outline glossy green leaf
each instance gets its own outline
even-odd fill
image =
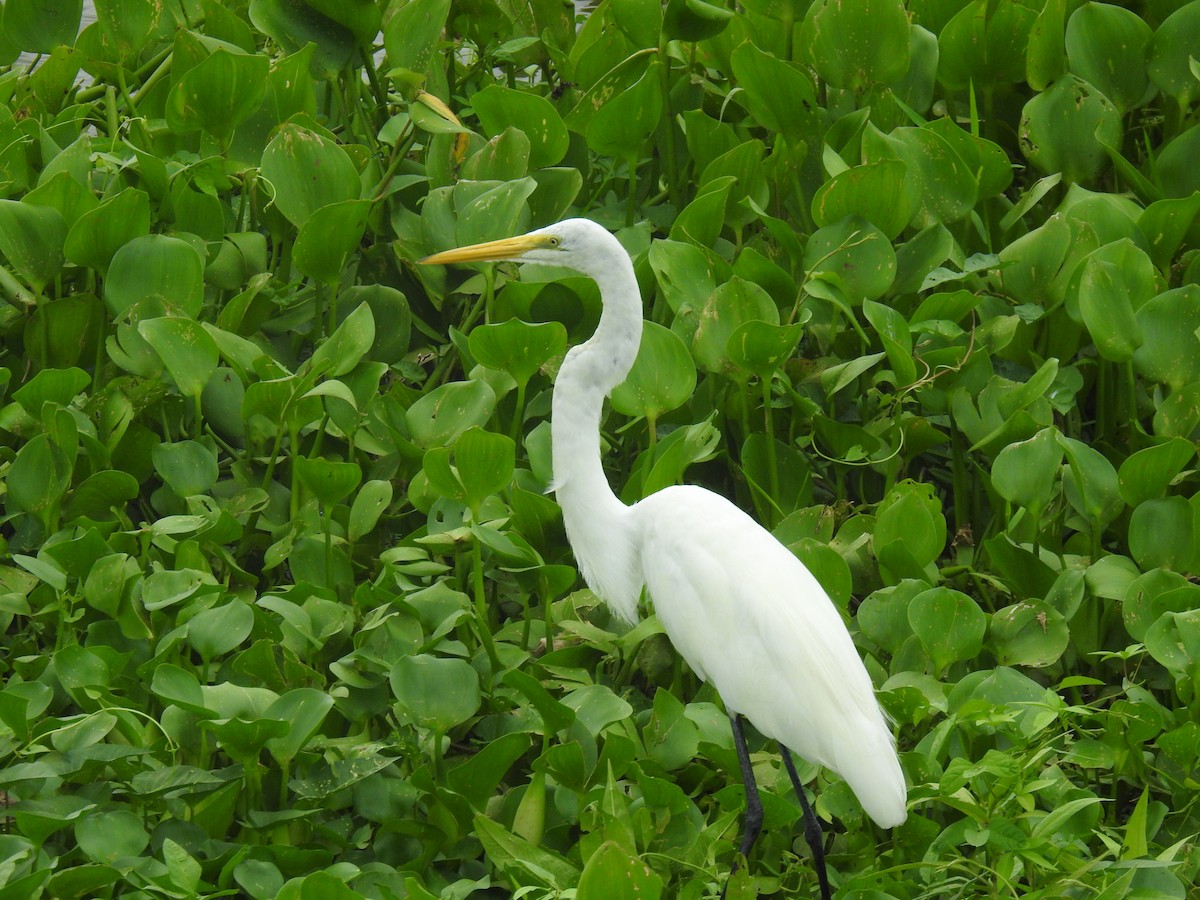
[[[639,80],[625,91],[614,95],[598,109],[587,125],[585,132],[588,144],[594,151],[624,159],[636,154],[641,144],[659,124],[663,103],[658,74],[657,63],[652,63]],[[702,4],[704,0],[691,0]]]
[[[219,352],[215,342],[202,325],[194,320],[170,316],[143,320],[138,323],[138,331],[158,355],[182,394],[198,399],[216,370]]]
[[[744,321],[734,329],[727,342],[726,349],[728,357],[734,364],[755,374],[759,379],[766,380],[794,353],[803,331],[802,322],[789,325],[777,325],[761,320]]]
[[[580,900],[600,900],[607,897],[613,900],[657,900],[662,894],[663,885],[661,877],[645,862],[613,841],[605,841],[589,858],[580,877],[576,897]]]
[[[394,11],[385,24],[383,35],[384,45],[390,65],[423,74],[428,67],[435,51],[450,10],[450,0],[434,0],[428,3],[407,4]]]
[[[105,275],[112,257],[121,247],[139,236],[148,235],[150,228],[150,208],[148,195],[143,191],[133,188],[126,188],[103,202],[94,209],[80,216],[67,234],[64,246],[65,257],[75,264],[95,268]]]
[[[257,110],[266,94],[269,59],[263,55],[234,53],[220,47],[206,59],[187,71],[172,89],[167,99],[166,114],[168,125],[174,130],[183,132],[200,128],[213,135],[223,145],[228,144],[234,130]]]
[[[152,454],[155,469],[180,498],[205,493],[213,487],[219,475],[217,458],[212,448],[196,441],[181,441],[173,443],[161,443],[154,446]]]
[[[996,456],[991,473],[992,483],[998,493],[1009,502],[1031,509],[1043,509],[1050,498],[1052,489],[1059,473],[1063,453],[1055,428],[1044,428],[1030,439],[1009,444]]]
[[[265,745],[273,758],[282,763],[294,759],[310,740],[334,705],[334,699],[329,694],[310,688],[302,687],[293,689],[284,694],[267,709],[266,715],[289,723],[290,728],[285,737],[269,739]]]
[[[1035,601],[1017,604],[999,610],[993,615],[989,626],[988,641],[1000,664],[1013,666],[1046,667],[1056,662],[1067,648],[1070,637],[1068,623],[1061,613],[1045,603]]]
[[[1121,494],[1127,503],[1135,507],[1145,500],[1162,497],[1173,481],[1196,456],[1196,446],[1191,442],[1178,437],[1174,437],[1131,454],[1120,466],[1118,475]]]
[[[804,251],[804,262],[810,279],[826,280],[837,286],[851,302],[879,298],[892,284],[896,271],[896,256],[890,242],[878,228],[862,219],[850,218],[833,225],[822,228],[812,235]]]
[[[568,135],[566,127],[553,105],[546,99],[535,94],[495,85],[491,85],[473,96],[472,102],[486,132],[492,136],[500,135],[507,127],[516,127],[530,139],[529,167],[534,169],[557,165],[562,160],[568,148]]]
[[[476,194],[464,203],[457,191],[455,200],[459,205],[459,216],[456,228],[456,243],[463,246],[510,236],[526,230],[529,223],[529,212],[526,202],[538,185],[532,178],[523,178],[495,186]]]
[[[942,586],[924,591],[913,598],[908,607],[909,624],[940,674],[953,663],[974,658],[981,650],[988,619],[973,598]]]
[[[950,89],[964,89],[970,84],[1000,84],[1021,82],[1026,75],[1026,50],[1036,14],[1035,8],[1009,0],[989,4],[984,0],[975,0],[961,8],[940,33],[938,79]]]
[[[361,241],[371,207],[370,200],[349,200],[327,205],[313,211],[302,224],[293,250],[296,267],[305,274],[330,286],[336,285],[340,280],[348,260]]]
[[[391,687],[398,704],[398,712],[414,724],[442,733],[472,717],[480,705],[479,677],[473,668],[463,660],[421,654],[401,657],[392,664],[389,674]]]
[[[252,608],[242,601],[235,599],[225,604],[204,610],[187,622],[187,642],[206,662],[226,653],[238,646],[249,636],[254,624],[254,616]]]
[[[1156,287],[1154,268],[1148,256],[1126,238],[1093,251],[1084,262],[1080,270],[1077,285],[1077,298],[1080,314],[1100,353],[1104,358],[1116,362],[1128,362],[1142,342],[1142,332],[1133,312],[1153,296]]]
[[[107,44],[115,49],[120,59],[124,61],[136,57],[155,34],[163,11],[161,6],[149,0],[98,0],[94,5],[97,22]]]
[[[66,224],[61,213],[52,208],[13,200],[0,200],[0,253],[35,293],[41,293],[46,284],[57,275],[64,262],[63,248],[67,233]]]
[[[1059,440],[1063,448],[1067,465],[1062,477],[1064,493],[1071,506],[1088,519],[1097,532],[1112,521],[1124,510],[1125,502],[1121,495],[1117,471],[1109,460],[1095,448],[1077,440],[1060,435]]]
[[[300,481],[323,504],[327,506],[338,503],[359,487],[362,480],[362,469],[357,463],[314,458],[299,457],[293,461]]]
[[[714,37],[722,32],[733,16],[733,12],[718,3],[711,3],[706,0],[667,0],[663,13],[663,31],[669,38],[695,42]]]
[[[520,386],[527,384],[534,374],[548,362],[566,351],[567,332],[560,322],[528,323],[515,318],[500,324],[478,326],[471,331],[469,339],[470,352],[481,365],[508,372]]]
[[[894,82],[904,75],[909,65],[909,26],[903,4],[896,0],[853,0],[837,3],[827,0],[818,0],[808,10],[800,31],[800,42],[820,76],[833,86],[862,92],[874,84]]]
[[[153,299],[168,308],[174,307],[186,315],[195,317],[203,303],[203,261],[192,245],[179,239],[157,234],[151,234],[132,238],[113,254],[104,287],[104,299],[110,310],[118,314],[126,312],[142,301]]]
[[[482,426],[490,417],[496,403],[495,391],[485,382],[471,379],[470,381],[448,383],[424,395],[407,410],[405,416],[413,441],[424,449],[449,445],[463,432],[473,426]]]
[[[116,809],[89,816],[78,821],[75,826],[75,837],[81,851],[95,863],[112,863],[120,859],[139,856],[149,843],[151,837],[145,832],[141,819],[128,809]]]
[[[361,189],[357,171],[344,148],[318,133],[298,126],[285,124],[267,146],[262,155],[261,177],[266,183],[266,190],[281,213],[297,228],[304,226],[318,209],[360,199]],[[319,172],[321,177],[314,177],[313,172]]]
[[[898,159],[852,167],[838,174],[819,189],[813,198],[812,211],[814,221],[821,227],[835,223],[848,216],[861,217],[879,228],[890,240],[896,238],[911,219],[913,211],[909,196],[904,189],[906,164]]]
[[[1136,317],[1144,339],[1133,355],[1133,362],[1137,371],[1147,378],[1167,385],[1176,390],[1200,379],[1200,338],[1196,335],[1200,326],[1200,286],[1194,284],[1164,292],[1150,299],[1137,310]]]
[[[624,415],[656,419],[663,414],[677,408],[690,398],[696,386],[696,369],[692,357],[683,341],[673,332],[652,322],[645,322],[638,353],[633,366],[625,381],[614,390],[611,396],[613,408]]]
[[[1096,2],[1086,2],[1074,11],[1067,22],[1065,34],[1065,46],[1070,71],[1096,87],[1123,112],[1145,102],[1149,83],[1146,67],[1146,49],[1152,35],[1150,27],[1132,11],[1119,6]]]
[[[391,503],[393,496],[393,488],[390,481],[382,480],[370,480],[363,484],[356,495],[352,504],[349,519],[348,536],[351,541],[359,540],[373,531],[383,513]]]
[[[1103,146],[1118,147],[1122,134],[1120,113],[1109,99],[1084,80],[1074,75],[1067,75],[1058,80],[1046,91],[1037,95],[1025,105],[1020,124],[1020,146],[1027,159],[1041,171],[1049,174],[1060,173],[1070,182],[1085,182],[1095,177],[1107,161]]]
[[[1134,508],[1129,520],[1129,541],[1130,553],[1144,571],[1159,566],[1178,572],[1189,572],[1195,555],[1194,523],[1191,506],[1183,497],[1174,496],[1144,500]]]
[[[1147,48],[1146,67],[1150,78],[1163,93],[1174,98],[1182,110],[1200,91],[1200,81],[1196,78],[1190,60],[1196,56],[1194,39],[1200,24],[1200,4],[1194,0],[1178,7],[1162,23],[1155,32]]]
[[[740,326],[749,321],[760,321],[773,325],[778,323],[778,310],[768,294],[756,284],[735,277],[714,290],[700,310],[699,323],[692,342],[692,352],[701,368],[714,373],[728,373],[734,370],[735,364],[728,354],[730,339]]]
[[[27,52],[48,53],[60,45],[72,45],[79,30],[83,4],[80,0],[10,0],[5,5],[3,21],[7,39],[19,49]]]

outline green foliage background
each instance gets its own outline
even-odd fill
[[[615,395],[603,436],[613,486],[629,502],[686,477],[752,510],[813,569],[845,616],[895,724],[910,789],[910,820],[890,834],[875,830],[843,783],[807,765],[840,897],[1185,897],[1197,875],[1200,634],[1200,525],[1195,442],[1200,421],[1199,1],[1151,0],[1126,7],[1071,0],[746,0],[605,0],[583,15],[558,0],[104,1],[79,37],[80,0],[5,0],[0,21],[0,61],[41,54],[0,74],[0,466],[4,479],[0,589],[0,897],[714,897],[732,863],[745,796],[717,697],[680,665],[653,616],[625,631],[579,582],[549,487],[549,389],[564,347],[589,335],[599,313],[594,284],[537,270],[418,268],[421,255],[585,214],[616,230],[634,258],[650,322],[633,376]],[[778,755],[759,738],[754,753],[768,829],[728,896],[812,894],[816,886]]]

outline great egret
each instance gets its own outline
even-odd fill
[[[783,544],[727,499],[697,486],[670,486],[628,507],[613,494],[601,465],[599,431],[603,400],[627,375],[638,353],[642,324],[641,299],[631,260],[614,235],[587,219],[570,219],[528,234],[442,252],[420,261],[429,264],[508,260],[545,263],[572,269],[598,282],[603,312],[593,337],[568,352],[557,376],[552,403],[553,488],[563,513],[568,538],[586,582],[623,621],[635,623],[641,591],[646,588],[669,639],[697,675],[714,686],[727,707],[746,790],[747,811],[740,855],[746,858],[762,826],[762,809],[742,729],[741,716],[781,745],[783,759],[802,806],[806,837],[813,851],[822,897],[829,898],[820,825],[807,801],[788,748],[844,777],[872,820],[888,829],[906,819],[906,787],[889,725],[875,698],[872,683],[838,611],[812,574]]]

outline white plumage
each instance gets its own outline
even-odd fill
[[[637,354],[642,326],[641,300],[631,261],[615,237],[591,220],[573,219],[518,237],[437,254],[422,261],[434,263],[511,259],[565,266],[596,280],[604,309],[594,336],[568,352],[555,384],[552,415],[554,486],[571,545],[587,583],[624,621],[636,621],[638,600],[645,586],[669,639],[698,676],[714,686],[732,716],[744,715],[764,734],[845,778],[873,821],[894,828],[906,819],[906,788],[889,725],[876,700],[871,681],[836,608],[811,573],[778,540],[727,499],[696,486],[670,487],[628,507],[614,495],[603,471],[599,448],[599,425],[604,399],[626,376]],[[736,718],[733,723],[744,774],[751,774]],[[816,845],[823,895],[828,896],[821,852]],[[758,830],[748,817],[745,854]],[[800,795],[810,826],[817,826],[801,790]]]

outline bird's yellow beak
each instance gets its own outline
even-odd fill
[[[444,264],[518,259],[528,251],[552,246],[551,240],[547,235],[537,234],[527,234],[519,236],[492,241],[454,249],[434,254],[419,260],[419,264]]]

